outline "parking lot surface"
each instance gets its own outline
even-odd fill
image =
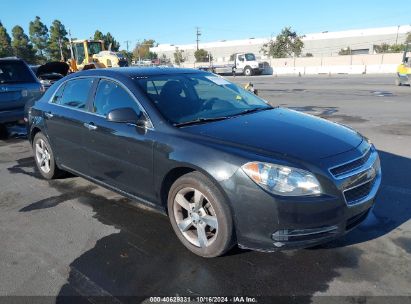
[[[52,181],[43,180],[35,169],[31,150],[26,139],[12,138],[0,142],[0,296],[50,296],[47,300],[54,302],[57,295],[79,295],[79,302],[94,302],[90,296],[106,296],[105,301],[117,303],[131,301],[121,296],[138,296],[140,300],[153,296],[198,295],[219,296],[306,296],[297,302],[321,301],[321,296],[411,296],[411,87],[394,87],[394,76],[340,76],[285,77],[227,77],[241,85],[251,80],[261,96],[274,105],[279,105],[315,115],[353,127],[372,140],[379,151],[382,163],[383,179],[375,208],[363,224],[341,239],[319,247],[301,250],[272,253],[263,253],[234,249],[224,257],[204,260],[186,250],[174,234],[167,217],[140,206],[135,202],[76,177]],[[386,302],[408,303],[409,298],[387,298]],[[341,298],[341,303],[353,303],[352,298]]]

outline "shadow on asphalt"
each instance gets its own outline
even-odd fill
[[[362,225],[344,237],[324,246],[311,249],[272,253],[263,253],[234,249],[226,256],[213,259],[203,259],[192,254],[181,245],[171,228],[167,217],[157,213],[131,207],[127,198],[109,199],[91,192],[96,186],[77,186],[73,179],[51,181],[50,185],[62,194],[28,205],[19,211],[25,212],[53,207],[75,197],[79,202],[92,207],[95,213],[94,217],[102,223],[116,227],[121,232],[104,237],[97,242],[95,247],[84,253],[70,264],[70,273],[66,284],[61,288],[57,302],[62,303],[69,299],[63,296],[83,296],[79,301],[88,301],[84,296],[139,296],[139,297],[184,295],[188,296],[205,295],[239,295],[258,296],[304,295],[309,297],[299,298],[298,303],[310,303],[310,298],[314,293],[326,291],[330,282],[340,275],[339,269],[344,268],[356,269],[363,251],[357,247],[347,246],[372,240],[388,233],[410,219],[411,215],[409,176],[411,169],[411,159],[380,151],[383,174],[382,186],[374,210]],[[33,175],[25,172],[32,172],[34,161],[23,160],[14,167],[9,168],[10,173]],[[410,246],[410,239],[402,238],[396,242],[397,246]],[[135,302],[134,298],[120,298],[122,302]]]

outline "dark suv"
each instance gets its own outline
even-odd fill
[[[0,58],[0,124],[4,130],[4,124],[9,123],[17,122],[24,119],[24,108],[27,102],[31,103],[40,98],[43,92],[42,86],[37,78],[27,64],[23,60],[16,58]]]

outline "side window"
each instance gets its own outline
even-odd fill
[[[79,79],[69,80],[64,86],[64,88],[62,91],[62,95],[58,96],[59,92],[61,94],[59,89],[53,101],[53,102],[57,103],[61,105],[78,109],[86,110],[86,105],[89,94],[93,84],[95,80],[94,78],[83,78]]]
[[[65,85],[65,82],[64,84],[60,86],[60,87],[54,95],[52,100],[51,102],[56,104],[60,104],[61,102],[61,98],[62,98]]]
[[[96,93],[95,98],[93,109],[95,113],[105,116],[111,111],[115,109],[122,108],[133,108],[138,116],[141,111],[135,100],[131,97],[129,93],[123,89],[120,85],[112,81],[106,80],[100,80]]]

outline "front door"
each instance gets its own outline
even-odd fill
[[[155,197],[153,186],[153,151],[152,130],[143,129],[132,124],[111,122],[106,120],[106,116],[111,110],[119,108],[131,108],[135,110],[137,115],[142,114],[141,109],[136,100],[127,89],[120,84],[111,80],[101,79],[97,87],[95,95],[94,103],[88,118],[88,123],[90,127],[85,144],[87,151],[89,166],[89,175],[95,179],[129,193],[147,200],[153,201]]]

